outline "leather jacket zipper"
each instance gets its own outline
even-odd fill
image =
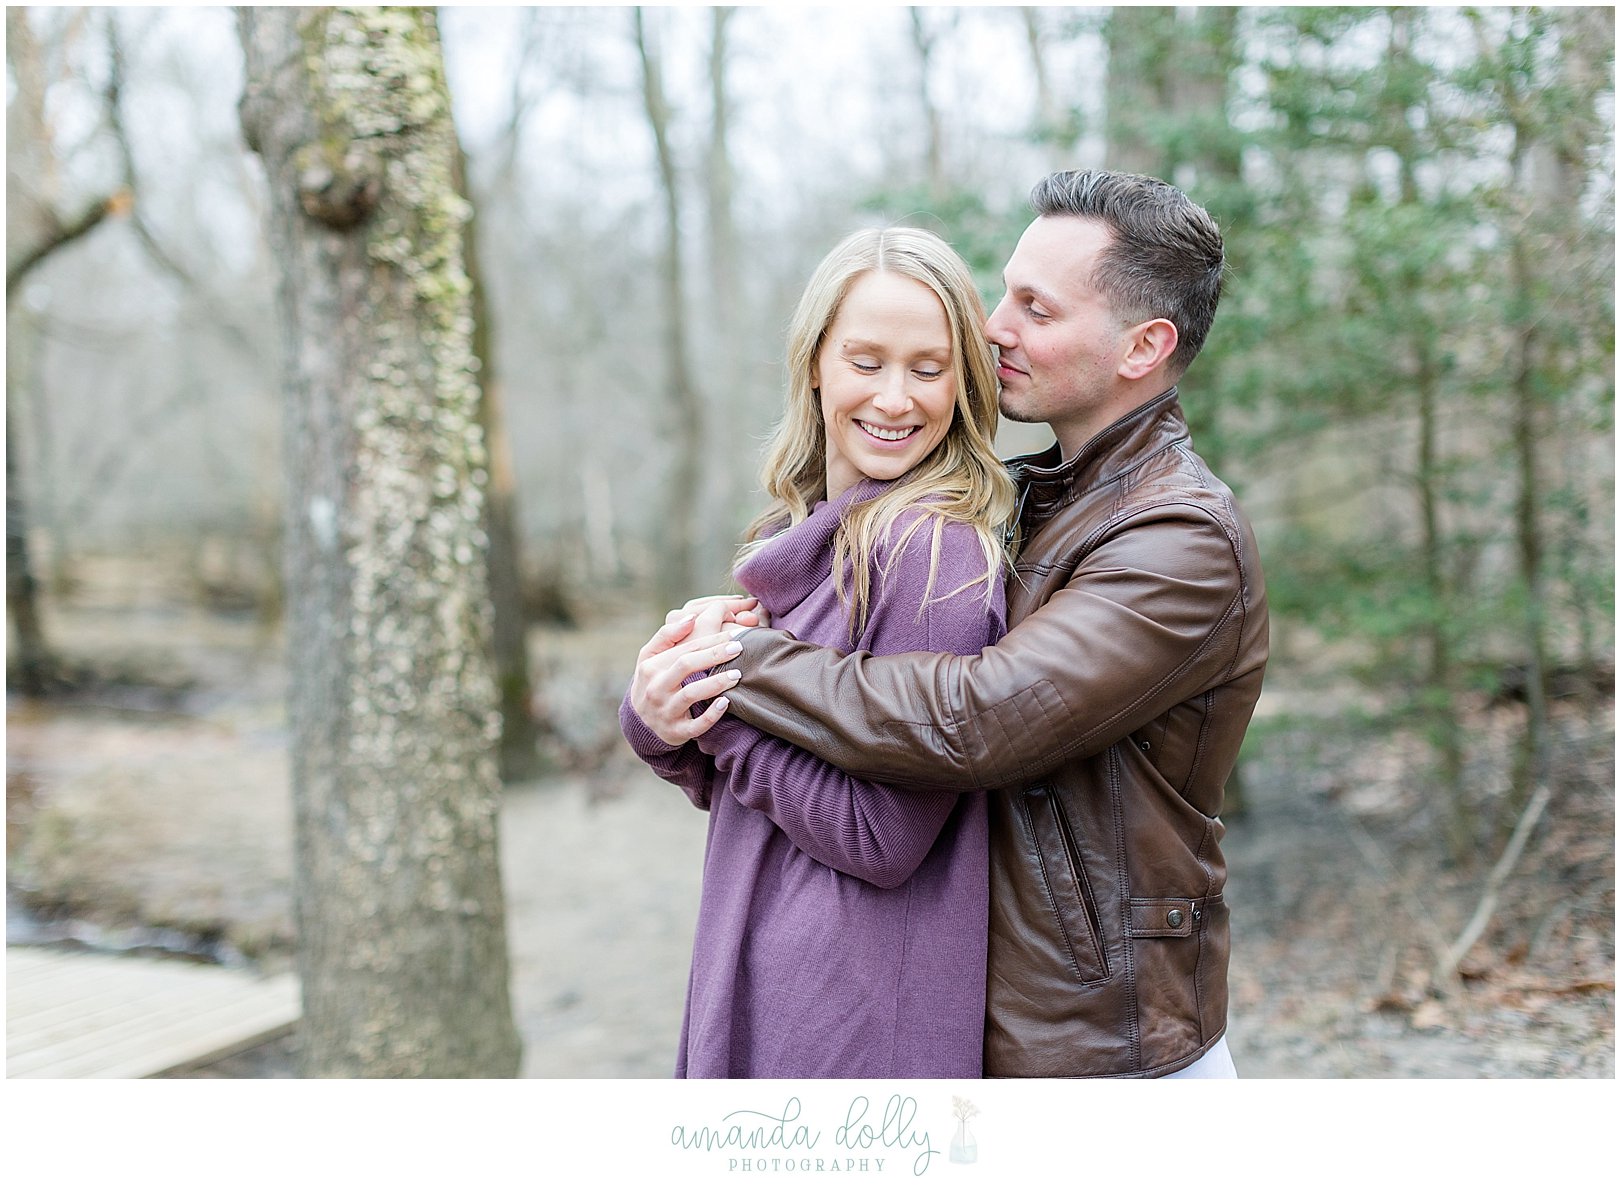
[[[1083,985],[1108,979],[1109,970],[1089,883],[1069,824],[1055,793],[1044,785],[1022,795],[1019,807],[1035,849],[1035,857],[1041,868],[1041,881],[1062,938],[1069,953],[1074,974]]]
[[[1102,941],[1102,932],[1091,887],[1068,816],[1056,794],[1050,794],[1055,817],[1064,841],[1067,853],[1076,875],[1077,881],[1081,889],[1081,902],[1092,928],[1094,938],[1099,948],[1101,959]]]

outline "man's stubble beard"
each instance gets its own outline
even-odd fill
[[[1005,391],[999,394],[999,411],[1004,418],[1015,423],[1030,424],[1044,423],[1047,419],[1032,410],[1010,407],[1007,395]]]

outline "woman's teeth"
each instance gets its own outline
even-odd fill
[[[916,426],[893,428],[893,429],[876,426],[865,422],[858,422],[864,431],[881,440],[888,441],[898,441],[908,437],[916,431]]]

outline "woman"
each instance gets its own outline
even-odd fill
[[[625,736],[646,762],[711,814],[702,892],[677,1077],[978,1077],[981,1071],[988,890],[985,796],[892,787],[857,779],[724,713],[724,698],[704,707],[734,675],[702,676],[696,662],[660,663],[663,653],[691,621],[666,627],[644,648],[620,717]],[[777,625],[813,642],[883,653],[916,650],[976,653],[1004,631],[1004,529],[1014,512],[1014,489],[992,448],[998,401],[992,353],[982,334],[984,312],[967,268],[940,238],[912,228],[860,231],[839,244],[817,267],[790,326],[788,409],[768,452],[762,480],[772,501],[749,528],[735,575]],[[636,711],[652,698],[682,699],[694,708],[691,731],[674,740],[656,737]]]

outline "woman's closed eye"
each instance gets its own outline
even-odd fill
[[[923,381],[933,381],[941,378],[947,370],[933,364],[927,364],[909,369],[914,376]],[[850,359],[846,361],[857,371],[866,375],[875,375],[883,369],[883,364],[863,359]]]

